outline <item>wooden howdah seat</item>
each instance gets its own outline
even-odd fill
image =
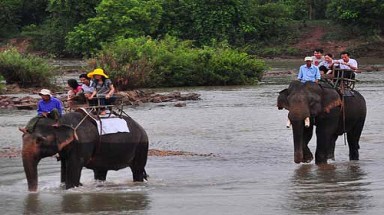
[[[105,99],[105,95],[98,95],[91,100],[91,102],[90,103],[87,99],[83,100],[79,99],[86,102],[72,104],[71,106],[68,106],[67,111],[71,112],[72,111],[77,111],[81,109],[80,113],[86,111],[88,115],[89,114],[94,116],[97,118],[106,118],[117,117],[121,118],[122,114],[127,115],[123,110],[123,100],[121,96],[115,96],[111,97],[112,103],[113,104],[106,105],[102,105],[101,103],[101,99]],[[107,113],[104,115],[99,114],[101,113],[103,109],[105,109]]]
[[[352,70],[333,68],[331,73],[326,75],[323,79],[326,82],[339,91],[342,95],[347,96],[353,96],[352,90],[354,89],[355,85],[355,84],[358,80],[355,79],[355,72]]]

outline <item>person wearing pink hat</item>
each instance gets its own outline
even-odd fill
[[[47,89],[42,89],[39,93],[40,97],[41,95],[41,100],[38,101],[37,106],[37,116],[32,118],[27,124],[28,125],[24,128],[19,128],[19,130],[25,133],[26,132],[32,132],[35,125],[38,121],[39,119],[44,117],[47,118],[51,118],[57,121],[62,115],[63,110],[63,106],[61,101],[58,99],[52,96],[51,91]]]
[[[105,98],[99,98],[99,104],[102,105],[108,105],[112,102],[111,99],[115,91],[115,89],[112,82],[106,74],[105,74],[103,69],[98,68],[87,74],[88,77],[93,79],[92,85],[90,86],[94,88],[94,92],[90,95],[88,99],[91,100],[96,96],[105,96]],[[105,109],[102,109],[101,113],[99,114],[104,115],[105,113]]]

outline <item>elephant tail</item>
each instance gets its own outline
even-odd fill
[[[136,149],[135,157],[134,158],[131,167],[133,174],[133,180],[136,181],[140,181],[147,180],[148,176],[145,170],[145,167],[147,162],[149,146],[148,141],[149,143],[147,136],[145,135],[138,145]]]

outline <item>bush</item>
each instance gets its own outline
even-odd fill
[[[4,90],[4,82],[3,84],[4,79],[0,74],[0,94],[2,94]]]
[[[21,87],[50,87],[50,79],[52,76],[52,68],[45,59],[37,57],[30,55],[24,55],[20,53],[15,49],[10,49],[0,53],[0,73],[4,78],[7,84],[17,84]]]
[[[220,45],[216,47],[193,48],[191,41],[181,41],[173,37],[168,36],[161,40],[154,40],[145,37],[125,39],[122,39],[103,47],[103,49],[92,62],[92,67],[102,67],[108,72],[117,88],[123,90],[141,87],[165,87],[188,86],[229,85],[253,84],[259,81],[266,67],[264,61],[258,60],[245,53],[230,48],[224,45]]]

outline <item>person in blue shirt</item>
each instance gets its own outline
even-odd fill
[[[305,57],[304,60],[307,63],[301,66],[300,65],[299,73],[297,78],[303,83],[309,82],[318,83],[321,77],[320,72],[317,66],[313,65],[312,62],[313,58],[311,57]],[[310,120],[308,116],[306,119],[305,117],[305,127],[309,127],[310,124]],[[290,128],[291,124],[291,122],[288,118],[286,126],[288,128]]]
[[[314,65],[312,65],[312,57],[305,57],[304,62],[305,60],[306,64],[302,65],[299,70],[298,79],[299,80],[303,83],[308,82],[308,81],[318,83],[321,77],[318,67],[317,67]]]
[[[24,128],[19,128],[19,130],[25,133],[26,132],[32,132],[36,123],[37,123],[39,119],[43,117],[47,118],[51,118],[57,121],[62,115],[63,111],[63,107],[62,102],[58,99],[52,96],[50,90],[46,89],[42,89],[39,93],[40,97],[41,95],[41,100],[38,101],[37,106],[37,116],[32,118],[28,123],[26,127]]]

